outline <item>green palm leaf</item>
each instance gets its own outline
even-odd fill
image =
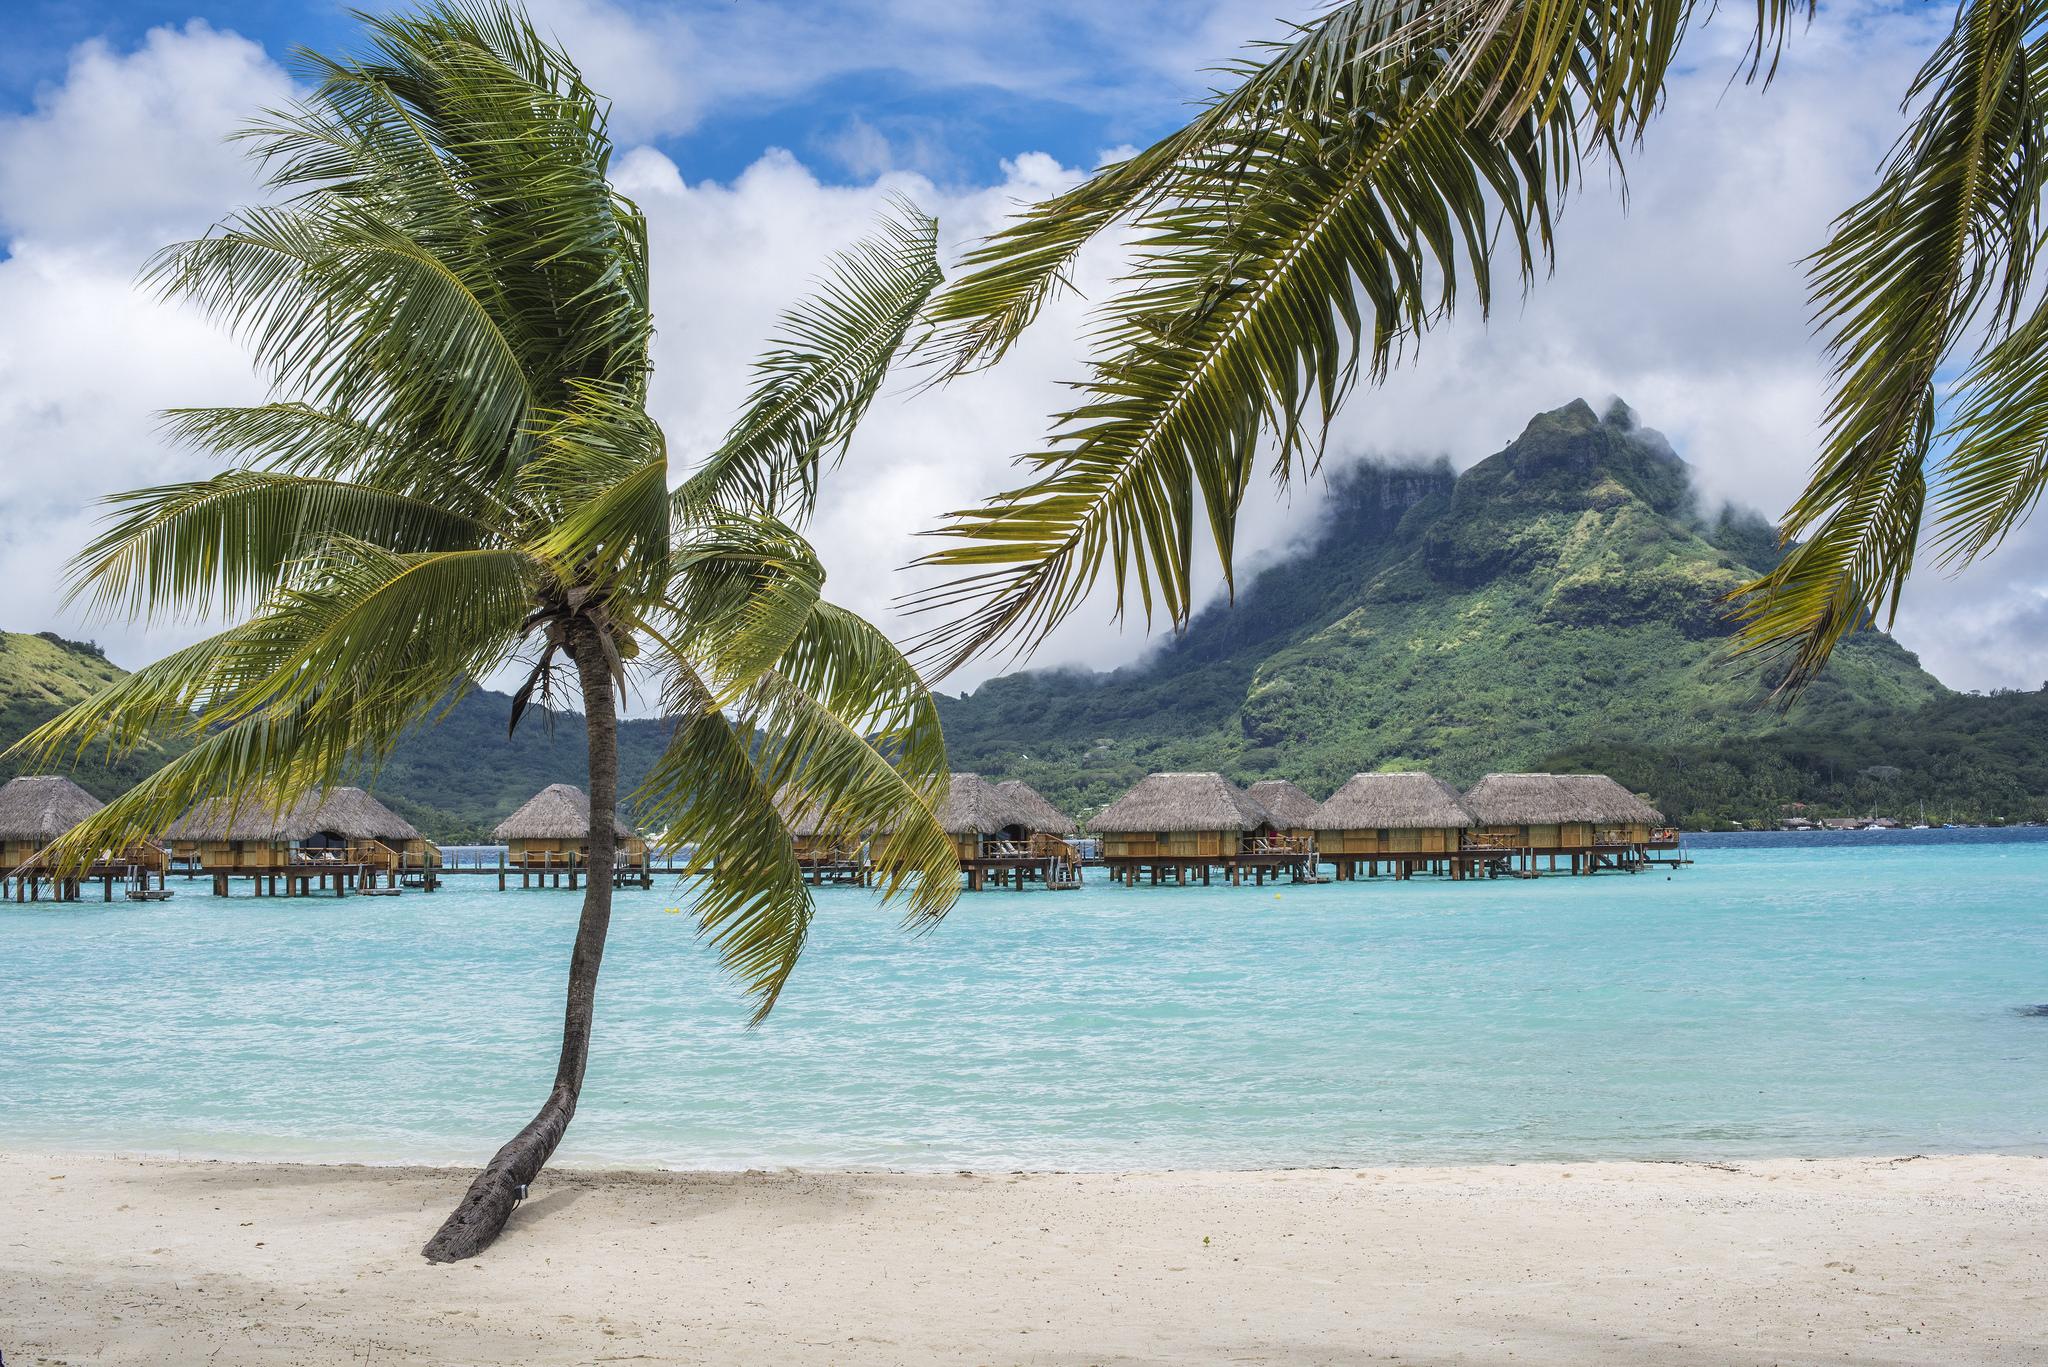
[[[878,390],[917,313],[941,278],[936,261],[937,223],[899,199],[873,236],[834,256],[817,295],[783,314],[777,336],[755,366],[755,385],[745,410],[716,451],[676,492],[679,508],[755,509],[791,515],[800,522],[814,507],[819,473],[837,462]]]
[[[400,552],[479,544],[493,533],[488,524],[425,499],[363,483],[269,471],[235,470],[205,480],[130,491],[110,497],[109,525],[72,561],[73,598],[83,594],[94,611],[139,611],[147,607],[166,614],[215,606],[230,611],[259,603],[282,586],[310,552],[329,537],[346,537]]]
[[[1530,117],[1502,142],[1483,120],[1485,91],[1475,82],[1438,94],[1437,68],[1425,65],[1312,123],[1298,121],[1223,142],[1210,150],[1205,178],[1188,169],[1174,199],[1142,217],[1134,278],[1100,316],[1097,362],[1082,405],[1061,416],[1055,448],[1026,458],[1041,474],[981,509],[959,512],[939,532],[960,542],[925,558],[969,573],[912,602],[953,618],[921,643],[949,669],[990,644],[1034,645],[1080,604],[1108,568],[1120,604],[1132,597],[1178,624],[1192,609],[1189,575],[1195,529],[1204,523],[1229,577],[1236,515],[1264,442],[1282,479],[1308,460],[1362,365],[1377,378],[1405,345],[1451,309],[1466,278],[1483,312],[1492,296],[1493,221],[1504,224],[1526,280],[1548,242],[1551,197],[1566,175],[1557,159],[1577,153],[1568,125],[1547,136]],[[1512,51],[1500,40],[1484,71],[1506,66]]]
[[[1815,299],[1835,362],[1836,390],[1828,409],[1829,435],[1808,487],[1786,516],[1783,535],[1804,540],[1774,570],[1743,589],[1741,649],[1786,660],[1783,689],[1790,695],[1816,676],[1842,637],[1893,617],[1916,555],[1937,420],[1937,374],[1982,310],[1992,315],[1990,358],[2011,356],[1997,347],[2028,296],[2040,230],[2040,197],[2048,169],[2038,73],[2046,73],[2039,35],[2048,6],[2004,0],[1971,0],[1919,76],[1909,97],[1921,108],[1887,164],[1877,189],[1838,219],[1833,237],[1812,263]],[[2001,508],[2023,511],[2027,503],[1973,489],[1971,472],[1987,474],[1991,447],[1966,443],[1963,481],[1947,506],[1964,545],[1995,540]],[[1972,380],[1979,422],[2006,366],[1996,361]]]

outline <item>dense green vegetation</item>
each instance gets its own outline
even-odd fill
[[[1840,729],[1793,727],[1769,735],[1694,747],[1657,747],[1625,742],[1598,742],[1572,747],[1548,758],[1550,767],[1604,771],[1639,791],[1653,792],[1670,819],[1695,829],[1767,823],[1785,816],[1888,815],[1904,821],[2005,823],[2048,819],[2048,688],[2038,692],[1945,696],[1907,716],[1872,717]]]
[[[1788,751],[1780,782],[1696,798],[1686,770],[1704,754],[1764,755],[1800,736],[1882,737],[1908,729],[1984,746],[1952,725],[1904,728],[1900,721],[1936,703],[1968,715],[1979,700],[1954,698],[1890,638],[1870,631],[1851,638],[1788,716],[1770,705],[1771,678],[1733,660],[1721,596],[1774,563],[1776,538],[1760,518],[1697,508],[1685,465],[1621,405],[1601,417],[1581,401],[1533,419],[1518,441],[1466,471],[1366,466],[1336,479],[1330,525],[1315,549],[1256,578],[1230,607],[1212,607],[1143,664],[1102,676],[1042,671],[999,678],[943,706],[954,765],[1027,780],[1079,810],[1101,805],[1149,770],[1219,768],[1241,781],[1285,775],[1321,795],[1361,768],[1424,768],[1463,785],[1489,770],[1537,767],[1601,746],[1634,785],[1680,812],[1764,818],[1774,802],[1808,794],[1816,802],[1863,810],[1862,789],[1805,785],[1796,751]],[[1959,814],[2016,808],[2011,778],[1952,793]],[[1987,775],[1999,767],[1990,757],[1952,757],[1943,773]],[[1872,756],[1849,768],[1892,763]]]

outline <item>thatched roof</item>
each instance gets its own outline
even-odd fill
[[[1090,821],[1091,830],[1102,833],[1215,831],[1230,832],[1253,831],[1270,820],[1265,810],[1250,796],[1215,772],[1203,773],[1157,773],[1148,776]]]
[[[104,804],[65,775],[36,775],[15,777],[0,786],[0,840],[46,842],[58,839]]]
[[[776,806],[792,836],[801,839],[815,838],[821,834],[820,812],[813,804],[794,800],[785,795],[776,799]]]
[[[948,835],[995,834],[1012,823],[1010,804],[997,785],[977,774],[956,772],[950,775],[946,799],[936,811],[940,826]]]
[[[495,841],[532,840],[588,840],[590,828],[589,798],[583,790],[573,785],[557,783],[543,789],[497,826],[492,833]],[[616,835],[623,840],[634,833],[614,813],[612,819]]]
[[[1478,822],[1485,825],[1532,825],[1562,823],[1628,823],[1663,824],[1664,816],[1606,775],[1488,774],[1464,794],[1464,805]]]
[[[416,828],[361,788],[344,786],[306,795],[281,814],[264,798],[252,795],[237,803],[219,799],[200,804],[180,818],[166,831],[166,839],[274,842],[294,841],[329,832],[349,838],[401,842],[423,838]]]
[[[1263,780],[1251,784],[1246,791],[1253,800],[1268,813],[1275,826],[1288,829],[1308,828],[1311,824],[1320,805],[1309,794],[1289,780]]]
[[[1318,831],[1345,831],[1386,829],[1464,829],[1474,824],[1454,787],[1424,772],[1357,773],[1322,804],[1310,825]]]
[[[1074,820],[1054,806],[1031,786],[1019,780],[1008,780],[996,786],[1009,804],[1011,824],[1023,826],[1032,832],[1064,836],[1075,834],[1078,828]]]

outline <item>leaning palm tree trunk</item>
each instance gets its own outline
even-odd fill
[[[597,642],[585,633],[581,642],[572,634],[570,646],[584,701],[589,771],[589,867],[581,913],[570,962],[560,1058],[553,1086],[536,1116],[500,1149],[470,1185],[461,1201],[422,1251],[431,1262],[451,1262],[477,1255],[495,1240],[526,1191],[558,1147],[576,1111],[587,1066],[597,987],[613,903],[616,838],[613,816],[618,796],[617,720],[610,668]]]

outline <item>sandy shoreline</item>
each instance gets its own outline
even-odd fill
[[[497,1247],[471,1264],[431,1267],[415,1255],[466,1178],[449,1170],[0,1155],[0,1354],[7,1363],[904,1363],[1103,1364],[1115,1363],[1848,1364],[2041,1362],[2048,1331],[2048,1159],[1991,1157],[1144,1174],[648,1173],[567,1170],[547,1175]]]

